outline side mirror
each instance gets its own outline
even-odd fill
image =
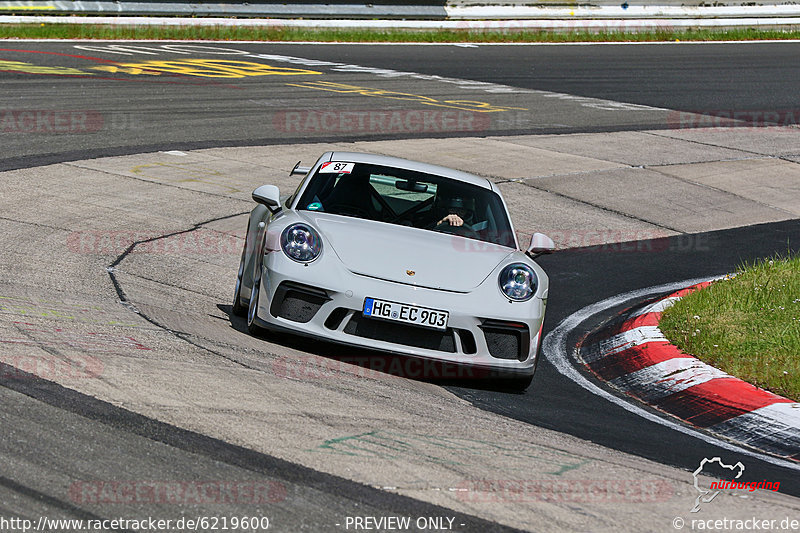
[[[301,161],[298,161],[297,163],[290,172],[290,175],[306,175],[311,169],[311,167],[301,167],[300,165]]]
[[[266,206],[273,213],[279,209],[280,205],[280,193],[278,187],[274,185],[263,185],[254,190],[252,194],[253,200]]]
[[[525,253],[531,256],[549,253],[553,252],[555,249],[555,243],[551,238],[539,232],[533,234],[530,245]]]

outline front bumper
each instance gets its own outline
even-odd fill
[[[546,301],[537,296],[526,302],[511,302],[501,295],[492,276],[469,293],[459,293],[392,282],[355,274],[345,268],[334,254],[324,254],[311,264],[295,263],[278,250],[264,255],[257,322],[260,326],[367,349],[483,368],[512,375],[528,376],[534,373],[538,355]],[[368,297],[449,311],[448,329],[444,331],[364,317],[362,313],[364,300]]]

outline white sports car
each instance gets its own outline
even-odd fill
[[[537,363],[548,291],[548,277],[531,257],[553,250],[553,240],[535,233],[526,252],[521,252],[502,195],[491,181],[465,172],[397,158],[350,152],[325,152],[311,168],[295,167],[291,173],[305,175],[297,190],[282,203],[277,186],[264,185],[252,192],[257,205],[251,213],[236,284],[233,313],[247,317],[248,331],[278,330],[363,348],[481,368],[522,388],[530,384]]]

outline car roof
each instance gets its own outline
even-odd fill
[[[442,166],[425,163],[389,156],[356,152],[346,152],[336,151],[331,154],[331,161],[340,161],[372,164],[398,168],[426,173],[444,177],[464,182],[494,191],[495,189],[492,184],[488,179],[472,174]]]

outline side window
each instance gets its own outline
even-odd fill
[[[310,177],[310,172],[301,180],[297,187],[292,195],[288,197],[284,205],[288,209],[294,201],[303,187]]]

